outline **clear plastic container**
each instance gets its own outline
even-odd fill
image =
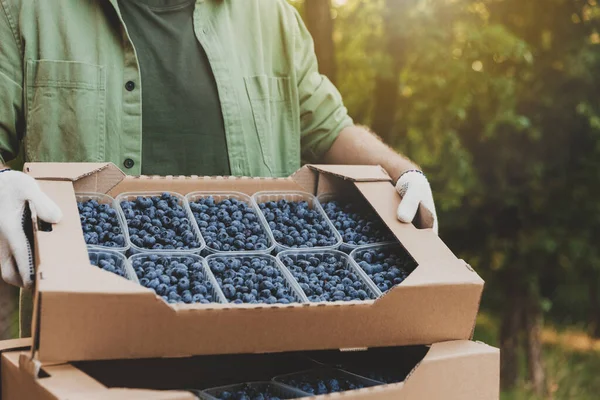
[[[401,267],[407,272],[407,276],[414,271],[417,266],[416,262],[408,252],[404,248],[404,247],[397,243],[387,243],[383,244],[376,244],[360,246],[353,250],[350,254],[350,256],[357,267],[367,278],[372,284],[379,297],[384,293],[380,290],[370,276],[363,269],[359,264],[358,258],[360,258],[365,252],[375,250],[395,250],[404,253],[407,261],[410,265],[408,268]],[[402,285],[401,281],[398,285]],[[391,286],[388,290],[392,288]]]
[[[91,200],[95,200],[101,204],[109,204],[116,211],[118,222],[125,240],[124,245],[119,247],[111,247],[99,245],[95,245],[87,244],[88,248],[109,249],[121,252],[126,252],[130,247],[129,235],[124,216],[121,209],[115,199],[108,195],[100,193],[82,192],[75,194],[77,202],[83,202]]]
[[[191,204],[203,198],[213,197],[216,204],[227,199],[234,199],[248,204],[255,213],[258,219],[258,222],[262,228],[267,240],[267,248],[263,250],[248,250],[226,251],[219,250],[212,248],[207,244],[205,250],[209,254],[236,253],[240,254],[251,253],[259,253],[270,254],[275,247],[275,243],[268,227],[265,223],[264,218],[261,218],[262,213],[250,196],[240,192],[235,192],[215,191],[211,192],[207,191],[195,191],[185,196],[191,211]],[[202,235],[202,230],[200,227],[199,229]]]
[[[187,253],[200,253],[205,247],[205,243],[194,217],[184,196],[176,192],[162,191],[157,191],[153,192],[127,192],[119,194],[116,198],[116,202],[125,219],[125,215],[120,203],[124,201],[132,201],[139,197],[149,197],[160,196],[165,192],[178,199],[178,204],[182,206],[190,223],[191,229],[199,246],[194,248],[186,249],[149,249],[139,247],[132,243],[129,234],[128,237],[131,253],[147,252],[156,253],[170,253],[174,252]]]
[[[277,376],[272,379],[273,381],[284,385],[293,387],[301,391],[306,393],[306,396],[313,396],[318,395],[307,392],[291,383],[292,380],[306,379],[313,382],[320,379],[327,381],[331,379],[346,379],[354,383],[360,383],[366,387],[370,387],[382,385],[381,382],[373,380],[338,369],[326,367],[323,367],[284,375]]]
[[[252,197],[257,209],[259,210],[259,216],[262,220],[276,246],[276,251],[280,251],[294,249],[299,249],[279,242],[274,238],[272,230],[270,228],[265,216],[259,206],[260,203],[271,201],[286,200],[292,202],[306,201],[311,209],[316,209],[330,229],[336,242],[332,245],[326,246],[315,246],[311,248],[302,248],[305,249],[337,249],[342,242],[342,238],[337,230],[326,215],[324,211],[316,197],[310,193],[298,191],[264,191],[255,193]]]
[[[276,269],[283,277],[285,281],[285,285],[292,293],[295,296],[298,303],[303,303],[308,302],[308,300],[299,286],[288,270],[281,265],[274,256],[258,253],[241,255],[238,253],[221,253],[219,254],[212,254],[205,258],[205,265],[208,270],[211,270],[210,266],[210,262],[214,260],[220,260],[222,261],[229,258],[237,259],[242,261],[254,258],[259,258],[268,260],[269,265]],[[218,285],[218,289],[225,302],[230,302],[223,293],[222,288]],[[283,303],[274,303],[278,305]],[[212,275],[216,277],[216,273]],[[258,303],[261,304],[268,304],[266,303]]]
[[[284,399],[295,399],[305,397],[308,395],[304,392],[292,387],[271,381],[265,381],[261,382],[252,382],[230,385],[207,389],[199,393],[204,400],[213,400],[221,398],[221,393],[226,392],[235,392],[249,388],[254,389],[263,394],[268,394]]]
[[[374,244],[383,244],[396,243],[394,236],[390,230],[387,227],[383,221],[381,221],[382,226],[389,231],[390,236],[390,240],[387,240],[361,245],[346,243],[340,232],[340,236],[342,237],[342,243],[339,248],[342,251],[349,253],[355,249],[361,246],[369,245]],[[327,215],[324,204],[328,202],[333,200],[337,200],[341,202],[349,199],[343,199],[342,195],[335,193],[323,193],[316,197],[323,208],[324,212],[331,224],[335,227],[334,222]],[[363,199],[357,197],[359,196],[351,197],[352,202],[358,202],[365,205],[365,207],[372,207]],[[378,215],[377,218],[381,219]]]
[[[145,262],[148,261],[155,261],[159,259],[169,262],[176,261],[184,264],[185,259],[191,259],[188,264],[198,262],[202,264],[201,279],[190,280],[190,287],[192,287],[193,283],[198,281],[202,283],[209,282],[213,287],[208,291],[212,297],[211,303],[226,303],[225,297],[223,296],[213,275],[207,267],[204,261],[204,258],[196,254],[177,252],[164,252],[160,253],[154,252],[141,252],[133,255],[128,259],[134,274],[139,279],[134,266],[137,261]],[[161,297],[162,296],[157,293],[157,296]],[[189,268],[189,264],[185,266]]]
[[[108,248],[100,249],[88,246],[88,253],[91,264],[100,268],[98,263],[102,260],[114,260],[114,264],[116,268],[120,273],[116,274],[134,282],[139,283],[137,276],[128,259],[121,253],[117,251],[106,249]]]
[[[364,289],[368,294],[370,299],[376,299],[380,294],[373,282],[368,277],[363,270],[356,265],[349,255],[337,250],[322,250],[318,249],[308,250],[302,249],[304,250],[287,250],[278,254],[276,258],[287,271],[289,275],[293,277],[295,282],[298,286],[306,299],[310,302],[308,295],[302,290],[298,281],[283,260],[285,257],[289,257],[295,262],[299,260],[307,260],[308,258],[315,257],[322,261],[326,257],[333,256],[344,261],[344,268],[356,274],[359,280],[363,283]],[[330,303],[331,301],[325,302]]]

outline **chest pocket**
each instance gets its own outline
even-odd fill
[[[300,164],[300,141],[299,128],[295,122],[294,111],[291,100],[291,80],[286,77],[272,77],[265,75],[244,77],[246,89],[251,105],[256,130],[264,163],[272,176],[286,176],[297,169]]]
[[[46,60],[28,60],[26,67],[26,128],[25,139],[26,160],[31,161],[78,162],[103,161],[105,156],[105,113],[106,83],[105,70],[103,66],[78,62]]]

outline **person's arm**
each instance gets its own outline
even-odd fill
[[[366,128],[358,126],[348,126],[341,131],[332,145],[323,158],[324,163],[333,164],[381,165],[392,178],[397,190],[403,198],[397,212],[398,219],[409,224],[414,220],[421,206],[419,224],[432,227],[437,235],[438,229],[438,222],[431,188],[425,176],[418,166],[404,156],[394,151],[384,143],[373,133]]]
[[[356,127],[348,114],[338,90],[326,77],[320,74],[311,36],[297,11],[290,5],[282,0],[282,4],[289,10],[289,31],[293,36],[293,60],[298,88],[298,97],[300,109],[300,132],[303,161],[315,163],[322,162],[338,164],[381,164],[396,182],[396,187],[402,198],[397,214],[400,220],[407,223],[412,222],[421,204],[433,218],[428,218],[421,213],[420,219],[427,226],[432,226],[437,234],[437,218],[429,184],[422,172],[407,159],[396,153],[363,128]]]
[[[354,125],[345,128],[341,131],[338,137],[324,157],[323,161],[328,164],[381,165],[388,173],[395,183],[403,172],[410,170],[420,170],[420,168],[409,159],[393,150],[388,146],[377,136],[366,128]]]

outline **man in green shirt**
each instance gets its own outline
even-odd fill
[[[354,125],[335,86],[319,73],[312,40],[298,13],[284,0],[0,0],[0,165],[14,157],[22,147],[26,161],[50,162],[109,161],[121,166],[127,174],[287,176],[300,167],[302,162],[345,164],[381,164],[396,181],[396,186],[403,199],[397,213],[400,220],[411,223],[420,203],[434,215],[434,229],[437,233],[434,202],[427,179],[409,160],[391,150],[366,129]],[[19,172],[0,169],[0,264],[5,281],[28,288],[32,284],[33,270],[31,251],[21,224],[25,203],[28,199],[42,219],[58,223],[61,211],[42,193],[31,178]]]

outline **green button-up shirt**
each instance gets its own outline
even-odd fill
[[[122,20],[116,0],[59,0],[47,1],[25,0],[0,0],[0,161],[11,160],[23,144],[26,161],[87,162],[110,161],[121,166],[128,174],[140,174],[143,135],[140,73],[136,53]],[[232,174],[254,176],[286,176],[298,168],[302,160],[316,163],[330,147],[342,129],[352,124],[338,91],[327,78],[319,74],[312,39],[296,10],[283,0],[197,0],[194,12],[194,29],[197,38],[207,53],[217,84],[225,125],[227,146]]]

